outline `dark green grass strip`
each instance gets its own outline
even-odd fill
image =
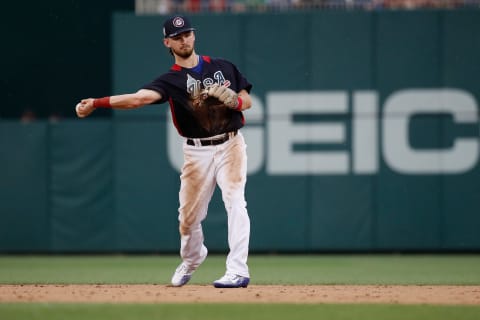
[[[0,304],[0,319],[5,320],[41,319],[58,320],[67,319],[71,320],[80,319],[98,320],[113,319],[117,320],[128,319],[158,319],[181,320],[185,319],[210,320],[225,319],[232,320],[265,319],[280,320],[303,319],[330,320],[350,319],[367,320],[377,319],[382,320],[412,319],[431,320],[478,320],[480,316],[480,306],[439,306],[407,305],[309,305],[239,304],[171,304],[143,305],[123,304],[119,305],[107,304]]]

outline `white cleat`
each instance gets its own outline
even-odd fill
[[[191,278],[191,277],[194,272],[198,267],[206,258],[208,253],[208,251],[204,246],[202,249],[202,253],[201,260],[197,265],[189,267],[185,262],[182,262],[177,268],[175,272],[172,277],[171,282],[172,286],[176,287],[180,287],[188,283]]]
[[[186,264],[182,262],[177,268],[173,276],[172,277],[171,282],[172,286],[176,287],[180,287],[186,284],[190,280],[192,275],[195,270],[196,269],[192,269],[188,268]]]
[[[225,274],[223,277],[213,282],[214,287],[219,288],[245,288],[248,286],[250,279],[247,277],[245,277],[237,275],[229,274]]]

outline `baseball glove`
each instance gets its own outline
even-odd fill
[[[194,109],[199,109],[206,106],[206,101],[209,97],[207,88],[206,88],[197,93],[192,97],[192,105]]]
[[[206,94],[209,96],[216,98],[222,103],[226,106],[232,109],[236,109],[238,105],[238,95],[236,92],[229,88],[218,84],[216,83],[206,88]]]

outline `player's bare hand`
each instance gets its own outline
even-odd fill
[[[95,108],[93,104],[94,99],[90,98],[88,99],[84,99],[76,105],[75,110],[78,117],[81,118],[87,117],[89,115],[95,110]]]
[[[238,94],[234,91],[231,89],[221,85],[215,83],[209,87],[208,88],[208,95],[216,98],[225,105],[230,108],[235,109],[238,105]]]

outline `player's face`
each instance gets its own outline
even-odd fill
[[[171,48],[174,54],[183,58],[187,58],[191,56],[193,52],[194,48],[194,44],[195,38],[193,31],[189,31],[178,35],[174,37],[169,38],[167,46]]]

